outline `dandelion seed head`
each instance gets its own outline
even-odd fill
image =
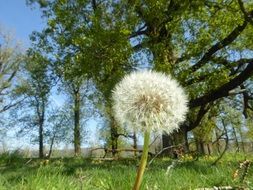
[[[187,110],[187,97],[183,90],[177,82],[169,76],[155,71],[141,71],[137,72],[134,72],[124,77],[121,82],[118,83],[114,89],[113,94],[113,107],[115,118],[119,124],[123,126],[134,127],[138,131],[144,131],[148,130],[157,132],[161,132],[165,131],[169,133],[178,128],[180,123],[184,121]]]

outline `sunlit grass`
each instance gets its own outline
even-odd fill
[[[53,159],[48,162],[34,159],[35,160],[23,159],[13,159],[7,163],[6,161],[0,161],[0,190],[59,190],[57,189],[75,190],[130,190],[134,181],[137,169],[138,160],[125,159],[114,161],[105,161],[79,158],[57,159]],[[216,157],[202,157],[197,160],[192,159],[191,157],[185,158],[179,161],[174,161],[167,158],[160,158],[155,160],[146,171],[141,189],[156,190],[193,189],[203,187],[225,186],[248,187],[253,188],[253,166],[251,165],[248,174],[243,182],[238,179],[233,180],[233,174],[239,165],[238,161],[244,158],[240,156],[228,155],[223,158],[216,166],[211,166]],[[174,162],[173,166],[168,170],[169,166]],[[252,156],[249,160],[253,161]]]

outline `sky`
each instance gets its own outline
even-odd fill
[[[0,27],[3,27],[5,30],[10,31],[14,34],[15,39],[16,39],[22,43],[25,48],[29,47],[30,43],[29,39],[29,35],[34,31],[40,31],[46,23],[45,22],[41,17],[41,13],[38,7],[32,6],[34,7],[28,6],[26,4],[26,0],[0,0]]]

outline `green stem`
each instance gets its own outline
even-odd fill
[[[143,176],[147,162],[148,156],[149,143],[150,137],[150,132],[148,131],[146,131],[144,135],[144,142],[142,155],[140,163],[137,174],[135,181],[135,183],[132,190],[139,190],[140,188]]]

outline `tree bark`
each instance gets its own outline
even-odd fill
[[[43,147],[44,149],[43,140],[43,123],[40,123],[39,126],[39,158],[43,158],[44,156],[44,152]]]
[[[80,156],[81,154],[81,143],[80,126],[80,104],[81,102],[79,89],[77,90],[75,90],[74,95],[74,146],[75,156]]]

